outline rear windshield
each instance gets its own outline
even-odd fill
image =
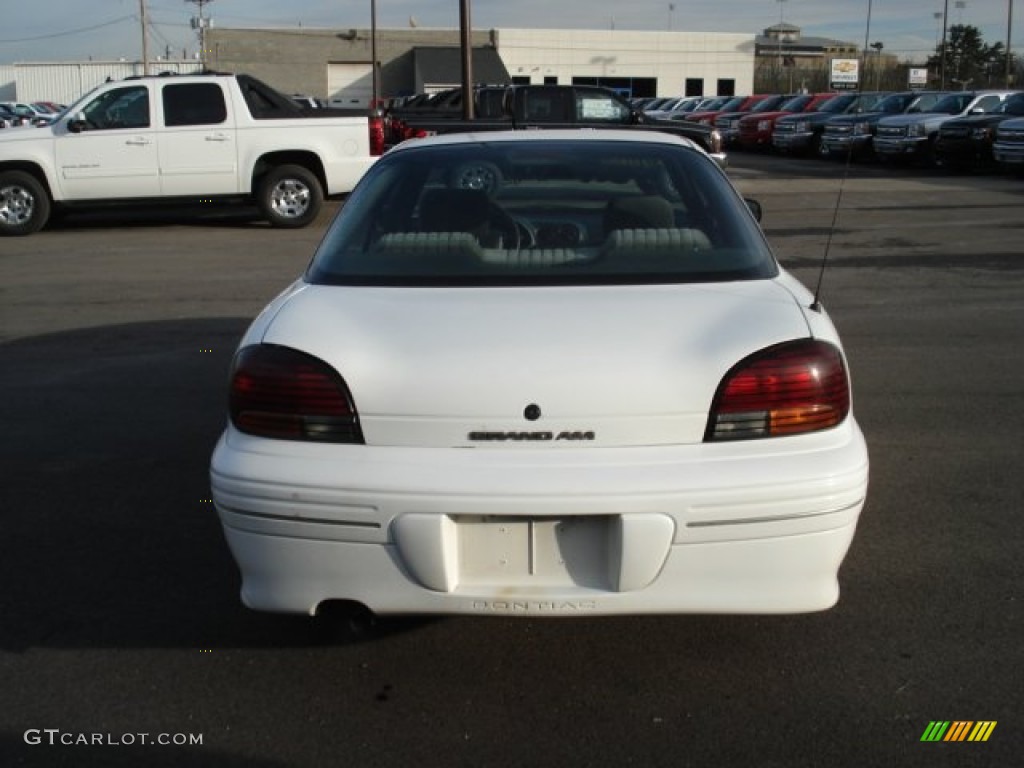
[[[705,155],[687,146],[638,141],[496,141],[451,145],[423,146],[386,154],[368,172],[329,229],[305,276],[312,283],[358,285],[433,285],[590,284],[740,280],[773,277],[778,269],[755,220],[724,174]]]

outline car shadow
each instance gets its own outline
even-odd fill
[[[55,231],[70,231],[109,228],[116,225],[119,229],[146,228],[165,226],[186,226],[220,228],[271,228],[256,206],[218,201],[203,203],[173,204],[162,203],[123,205],[112,204],[94,207],[75,207],[57,208],[53,212],[46,228]],[[339,208],[340,202],[332,198],[324,203],[323,209],[312,226],[326,226]]]
[[[99,327],[15,340],[0,345],[0,422],[5,426],[0,451],[6,479],[0,486],[0,509],[4,510],[4,534],[0,539],[0,616],[0,648],[16,652],[32,647],[173,647],[196,648],[311,645],[362,641],[419,627],[422,620],[380,621],[370,626],[333,617],[330,622],[252,612],[240,605],[238,576],[210,499],[207,462],[225,422],[227,371],[233,351],[249,321],[242,318],[189,319]]]

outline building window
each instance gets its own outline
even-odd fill
[[[531,80],[529,76],[512,76],[512,85],[531,85]]]
[[[735,96],[735,79],[717,79],[717,95],[722,96]]]
[[[657,92],[657,78],[603,77],[593,77],[573,76],[572,85],[588,85],[599,86],[611,89],[624,98],[647,96],[655,96]]]
[[[543,81],[545,85],[558,85],[558,80],[557,76],[545,76]]]
[[[687,78],[685,81],[685,96],[700,96],[704,95],[704,82],[703,78]]]

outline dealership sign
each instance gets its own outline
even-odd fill
[[[910,68],[908,74],[908,84],[911,89],[922,88],[926,86],[928,81],[928,70],[925,68]]]
[[[831,68],[830,81],[832,90],[851,90],[857,88],[859,80],[859,61],[856,59],[831,59]]]

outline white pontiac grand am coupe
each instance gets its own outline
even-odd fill
[[[212,497],[242,577],[241,600],[253,609],[314,614],[332,605],[351,605],[378,614],[482,614],[563,616],[686,612],[787,613],[827,609],[838,600],[837,572],[853,537],[868,485],[868,453],[852,413],[848,368],[836,330],[808,291],[777,264],[751,210],[712,159],[686,140],[653,132],[541,131],[451,135],[406,142],[383,157],[365,176],[333,222],[304,274],[266,307],[243,336],[230,373],[230,421],[211,458]]]

